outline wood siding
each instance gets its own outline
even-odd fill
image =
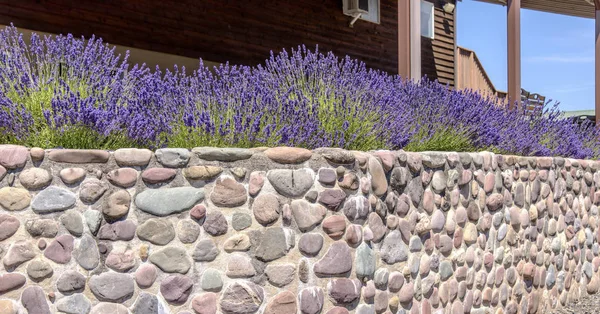
[[[381,0],[381,24],[376,24],[359,20],[352,29],[348,26],[351,18],[342,14],[342,0],[288,0],[282,1],[266,0],[139,0],[135,1],[125,0],[0,0],[0,24],[14,23],[15,26],[53,33],[70,33],[87,36],[94,34],[103,38],[110,43],[195,58],[201,58],[212,61],[251,65],[260,63],[268,58],[271,50],[291,49],[303,44],[312,49],[317,45],[321,51],[332,51],[341,57],[347,55],[365,62],[368,66],[397,74],[397,0]]]
[[[434,39],[423,37],[421,42],[422,52],[422,74],[432,80],[437,80],[443,84],[447,84],[452,87],[455,85],[454,78],[455,80],[455,40],[454,17],[453,13],[447,13],[442,9],[445,1],[435,0],[426,0],[434,4],[434,13],[435,17],[434,24]]]
[[[398,69],[397,0],[380,0],[380,25],[360,20],[352,28],[348,27],[351,18],[342,14],[342,0],[267,0],[205,0],[201,1],[187,0],[79,0],[0,0],[0,25],[13,23],[18,27],[53,33],[71,33],[77,36],[99,36],[109,43],[194,58],[202,58],[209,61],[251,65],[259,64],[269,57],[271,51],[289,50],[303,44],[312,49],[318,44],[320,51],[332,51],[339,56],[347,55],[365,62],[367,66],[396,74]],[[435,2],[435,40],[422,37],[422,74],[446,84],[454,85],[454,16],[442,10],[443,0],[427,0]]]

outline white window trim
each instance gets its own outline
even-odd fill
[[[376,7],[375,10],[370,10],[369,14],[365,15],[361,14],[358,18],[359,20],[368,22],[376,24],[380,24],[381,18],[381,9],[380,0],[369,0],[369,6],[370,8],[374,6]],[[346,10],[348,10],[349,4],[347,3],[351,0],[343,0],[343,8],[344,14],[351,16],[353,16]],[[377,11],[375,12],[372,11]]]

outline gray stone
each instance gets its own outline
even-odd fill
[[[444,167],[446,161],[446,157],[444,153],[436,152],[425,152],[420,154],[422,154],[422,161],[423,165],[429,168],[433,169],[440,168]]]
[[[239,282],[235,282],[228,286],[223,293],[220,300],[220,307],[223,312],[227,314],[249,314],[257,312],[264,300],[264,293],[263,288],[253,283],[245,281],[241,281]]]
[[[102,220],[102,214],[99,210],[87,209],[83,214],[84,218],[89,229],[91,233],[95,235],[98,231],[100,227]]]
[[[163,304],[156,296],[142,291],[138,297],[132,309],[132,314],[165,314],[170,313],[168,307]]]
[[[343,206],[342,210],[345,215],[351,222],[360,223],[364,222],[367,218],[370,212],[371,208],[369,202],[367,198],[363,196],[355,196],[347,199]]]
[[[160,189],[148,189],[138,194],[135,199],[135,203],[138,208],[143,211],[158,216],[165,216],[185,211],[190,209],[197,203],[204,199],[204,189],[200,189],[192,187],[174,187],[176,188]]]
[[[374,314],[376,313],[375,306],[371,304],[361,304],[357,307],[356,312],[356,314]],[[401,311],[397,312],[400,313],[400,312]]]
[[[355,155],[351,152],[343,149],[337,148],[319,148],[314,151],[324,157],[328,161],[335,164],[354,164],[355,160]]]
[[[77,261],[81,267],[87,270],[91,270],[97,267],[99,263],[100,257],[98,248],[95,239],[89,235],[85,234],[82,238],[79,243],[78,247],[75,251],[74,256]]]
[[[217,236],[221,235],[226,234],[228,229],[228,225],[227,221],[225,217],[221,211],[212,211],[207,214],[204,222],[203,227],[206,232],[212,236]]]
[[[149,162],[153,154],[151,150],[147,149],[127,148],[117,149],[113,154],[114,157],[117,164],[122,167],[131,167],[135,166],[142,167],[148,165]]]
[[[175,304],[182,304],[186,302],[193,288],[193,282],[190,278],[183,275],[177,274],[168,277],[162,281],[160,287],[160,291],[163,296],[167,302]]]
[[[316,256],[320,251],[323,245],[323,240],[324,240],[322,235],[318,233],[306,233],[308,234],[303,234],[300,238],[298,245],[299,250],[304,254],[310,256]]]
[[[185,244],[194,243],[198,239],[200,232],[200,227],[197,222],[190,219],[183,219],[185,220],[180,220],[177,226],[177,234],[180,241]]]
[[[55,237],[58,232],[58,223],[56,220],[48,219],[35,219],[31,220],[27,220],[25,224],[25,228],[32,237],[38,237],[51,238]]]
[[[252,218],[249,214],[241,212],[235,212],[232,216],[232,221],[231,223],[234,230],[238,231],[243,230],[251,226],[252,222]]]
[[[435,192],[439,194],[440,193],[446,189],[446,185],[448,179],[446,175],[443,171],[435,171],[432,178],[431,185],[431,186]]]
[[[269,181],[276,191],[284,196],[293,198],[300,197],[306,193],[312,186],[314,181],[314,173],[309,169],[289,170],[291,169],[276,169],[268,172],[267,177]]]
[[[380,250],[380,258],[388,264],[394,264],[398,262],[404,262],[408,260],[408,248],[402,239],[401,233],[397,230],[393,230],[385,237],[382,243]]]
[[[113,314],[129,314],[129,310],[124,305],[120,304],[104,302],[101,302],[97,304],[97,305],[93,307],[91,312],[89,313],[92,314],[104,314],[108,313]]]
[[[395,167],[392,171],[390,175],[390,186],[395,190],[400,193],[401,193],[406,186],[410,177],[411,177],[410,173],[407,168],[403,167]]]
[[[205,147],[196,147],[191,150],[199,159],[210,161],[226,161],[230,162],[235,161],[248,159],[253,156],[253,151],[249,149],[237,148],[227,148]]]
[[[81,216],[78,211],[74,210],[69,210],[60,216],[60,220],[64,227],[73,235],[78,237],[83,234],[83,220]]]
[[[268,264],[265,269],[265,274],[267,277],[269,282],[273,285],[277,287],[283,287],[287,285],[293,281],[296,273],[296,268],[294,264]]]
[[[355,264],[356,268],[356,276],[360,278],[366,277],[371,278],[375,271],[377,261],[375,252],[367,243],[363,242],[356,250]]]
[[[307,200],[293,200],[290,207],[294,218],[299,229],[303,232],[309,231],[313,229],[317,224],[321,223],[326,214],[326,209],[322,206],[318,204],[312,204],[306,201]]]
[[[325,255],[314,265],[314,273],[321,276],[337,276],[345,274],[352,270],[352,255],[349,247],[345,241],[337,241],[332,243]]]
[[[68,314],[86,314],[90,312],[91,308],[91,302],[82,294],[77,294],[65,297],[59,299],[56,303],[56,307],[58,311]]]
[[[30,286],[25,289],[21,295],[21,302],[27,311],[28,313],[43,314],[51,314],[50,309],[46,300],[46,295],[44,291],[41,287],[37,286]]]
[[[125,241],[129,241],[133,239],[135,235],[136,227],[135,223],[129,220],[119,221],[112,223],[103,225],[100,229],[98,233],[98,237],[100,240],[104,240],[119,241],[117,240]]]
[[[172,241],[175,237],[175,230],[171,222],[165,219],[150,218],[146,221],[137,228],[137,235],[141,240],[148,241],[154,244],[159,245],[165,245]]]
[[[190,262],[185,249],[177,247],[167,247],[150,255],[149,260],[163,271],[169,273],[179,273],[183,274],[187,273],[191,266],[191,262]]]
[[[260,238],[255,254],[256,258],[261,261],[265,262],[269,262],[275,260],[284,256],[287,252],[288,248],[286,240],[286,235],[283,229],[278,227],[271,227],[266,229],[260,234]]]
[[[29,277],[35,281],[40,281],[47,278],[51,277],[53,274],[53,269],[52,265],[44,260],[40,259],[36,259],[27,264],[27,273]]]
[[[202,277],[200,283],[202,289],[206,291],[210,291],[217,292],[221,290],[223,285],[223,281],[220,273],[217,269],[209,268],[203,272]]]
[[[248,251],[250,249],[251,245],[249,236],[246,234],[239,233],[241,234],[235,234],[230,237],[224,242],[223,247],[226,252],[244,251]]]
[[[81,184],[79,196],[82,202],[90,204],[94,203],[99,200],[109,187],[107,183],[94,178],[83,181],[85,182]]]
[[[89,288],[96,298],[101,301],[114,302],[124,302],[132,297],[134,290],[134,282],[130,275],[112,272],[106,272],[99,275],[93,275],[89,281]]]
[[[449,261],[445,260],[440,263],[439,269],[439,273],[442,281],[444,281],[451,277],[454,271],[452,265],[453,264]]]
[[[34,197],[32,202],[31,207],[33,211],[39,214],[44,214],[53,212],[66,210],[74,205],[76,201],[76,197],[75,194],[67,190],[54,186],[50,186],[40,192]]]
[[[86,283],[86,277],[82,274],[76,271],[72,270],[67,270],[59,277],[56,284],[58,291],[64,294],[70,294],[83,291],[85,287]]]
[[[423,247],[421,239],[419,236],[413,236],[410,238],[409,245],[409,250],[412,252],[417,252],[421,251],[422,247]]]
[[[192,257],[196,262],[206,262],[213,261],[219,253],[219,251],[212,239],[204,239],[199,241],[194,250]]]
[[[186,166],[190,158],[191,154],[188,149],[180,148],[162,148],[164,149],[159,149],[155,151],[155,155],[157,159],[163,166],[171,168],[180,168]]]
[[[421,201],[424,192],[422,180],[420,176],[418,176],[409,181],[409,182],[406,188],[405,192],[410,198],[414,206],[418,206]]]
[[[335,170],[328,168],[322,168],[318,170],[318,175],[317,179],[321,184],[329,186],[330,185],[334,185],[337,179],[337,176]]]
[[[231,278],[247,278],[256,275],[256,271],[252,264],[252,259],[245,254],[241,253],[233,253],[228,256],[228,260],[226,270],[226,275]]]

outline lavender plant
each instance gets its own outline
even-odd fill
[[[2,142],[46,147],[115,148],[127,146],[150,147],[236,146],[243,147],[286,145],[312,148],[331,146],[360,150],[387,149],[464,151],[483,150],[522,155],[555,155],[582,158],[600,156],[599,130],[592,124],[577,125],[564,118],[556,104],[527,116],[522,109],[510,111],[498,105],[497,99],[482,96],[474,91],[456,91],[426,78],[418,82],[406,81],[397,76],[368,68],[362,63],[348,57],[341,58],[304,47],[271,55],[264,65],[252,67],[225,64],[211,70],[201,63],[198,70],[186,74],[186,68],[163,71],[129,63],[100,39],[78,39],[70,35],[40,38],[35,34],[27,44],[17,29],[11,26],[0,31],[0,138]]]

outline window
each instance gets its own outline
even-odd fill
[[[369,1],[368,2],[368,13],[366,14],[362,14],[360,19],[374,23],[379,24],[380,22],[379,7],[380,9],[380,1],[378,0],[360,0],[361,6],[362,9],[362,3]]]
[[[434,4],[430,2],[425,1],[421,1],[421,22],[420,20],[421,26],[421,35],[430,39],[434,39]]]
[[[355,17],[360,13],[360,17],[357,19],[378,24],[380,23],[380,0],[343,0],[343,8],[344,14]]]

